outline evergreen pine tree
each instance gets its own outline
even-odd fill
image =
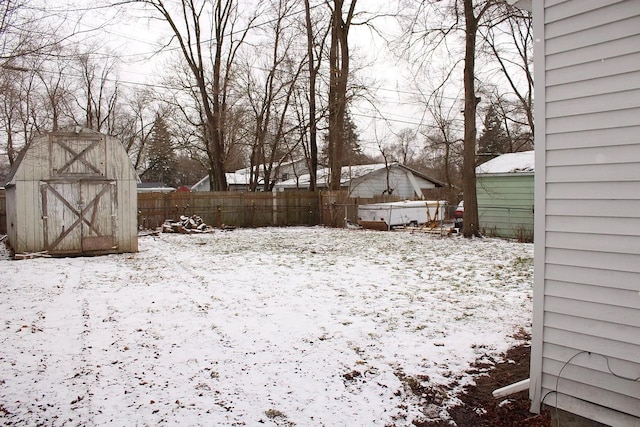
[[[142,177],[145,182],[159,182],[167,185],[176,187],[179,185],[177,178],[177,158],[172,146],[171,136],[166,122],[161,116],[157,116],[154,125],[148,148],[148,166]]]
[[[492,104],[487,111],[484,120],[482,133],[478,140],[478,163],[482,163],[509,151],[508,138],[497,110]]]

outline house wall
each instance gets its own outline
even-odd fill
[[[210,182],[207,176],[202,179],[191,187],[191,191],[194,192],[201,192],[210,191]]]
[[[476,181],[479,221],[479,226],[483,233],[496,236],[529,240],[533,239],[534,191],[534,178],[533,174],[515,173],[503,174],[478,175]]]
[[[403,198],[412,199],[422,196],[421,191],[419,196],[416,193],[416,188],[435,188],[435,184],[418,176],[411,174],[406,170],[399,167],[391,167],[389,170],[389,187],[393,189],[392,195]],[[387,188],[387,179],[386,170],[384,168],[356,179],[352,180],[349,190],[350,197],[372,198],[383,194]]]
[[[559,1],[561,0],[534,1],[536,108],[536,152],[535,275],[530,397],[533,411],[539,411],[541,402],[608,425],[623,426],[640,426],[640,328],[640,0]]]

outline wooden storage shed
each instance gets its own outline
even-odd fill
[[[476,187],[480,230],[485,234],[528,241],[533,241],[534,215],[534,151],[503,154],[476,167]]]
[[[16,254],[42,252],[54,255],[81,255],[132,252],[137,252],[137,175],[125,150],[117,139],[85,128],[76,127],[70,130],[58,131],[37,137],[19,156],[13,166],[6,183],[7,225],[8,242]]]

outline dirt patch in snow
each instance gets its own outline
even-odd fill
[[[448,409],[449,415],[458,427],[551,427],[551,419],[548,410],[539,414],[529,413],[530,403],[527,390],[497,400],[492,396],[492,392],[497,389],[525,379],[529,377],[530,345],[528,341],[510,349],[498,360],[493,363],[489,362],[484,358],[476,362],[468,373],[476,376],[475,385],[466,387],[458,397],[462,404]],[[418,427],[449,427],[453,424],[449,420],[431,420],[422,422],[413,422]]]

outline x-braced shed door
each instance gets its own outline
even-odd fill
[[[112,249],[116,246],[115,225],[115,214],[117,206],[117,194],[116,181],[102,180],[79,180],[75,181],[53,181],[41,182],[41,190],[45,249],[53,254],[72,254],[98,252]]]
[[[87,176],[102,177],[106,176],[106,146],[103,135],[72,135],[56,135],[51,137],[50,144],[51,175],[55,177],[70,177]]]

